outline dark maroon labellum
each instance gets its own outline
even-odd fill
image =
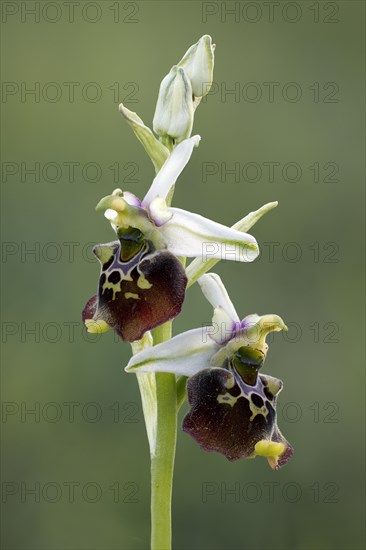
[[[155,251],[151,243],[143,239],[139,231],[129,228],[129,230],[119,234],[120,240],[102,245],[97,245],[94,249],[94,253],[102,265],[97,297],[90,298],[83,312],[83,319],[103,320],[120,335],[122,339],[130,342],[141,339],[145,332],[175,317],[180,312],[184,299],[187,280],[183,266],[175,256],[167,251]]]

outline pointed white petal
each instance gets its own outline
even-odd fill
[[[210,273],[201,277],[198,282],[204,295],[213,307],[214,309],[220,307],[224,309],[228,315],[232,323],[240,323],[239,317],[223,283],[218,274]]]
[[[212,327],[202,327],[181,334],[167,341],[148,349],[142,351],[131,358],[125,370],[132,373],[143,372],[169,372],[186,376],[192,376],[201,370],[209,367],[211,357],[218,351],[219,346],[210,336],[210,328],[212,333]]]
[[[166,198],[170,189],[175,183],[178,177],[188,162],[191,156],[194,147],[199,145],[200,136],[196,135],[184,141],[177,145],[170,155],[153,181],[153,182],[142,203],[143,206],[148,206],[152,201],[156,197]]]
[[[169,221],[159,229],[167,244],[168,249],[177,256],[198,257],[205,261],[213,259],[232,260],[244,262],[249,262],[254,260],[258,256],[259,252],[257,243],[254,237],[248,234],[232,229],[196,214],[176,208],[169,208],[174,215],[170,221]]]

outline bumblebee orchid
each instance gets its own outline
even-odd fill
[[[277,397],[283,386],[279,379],[259,373],[267,354],[266,335],[272,331],[288,330],[283,321],[278,315],[250,315],[240,320],[219,276],[215,274],[206,274],[198,280],[204,294],[214,309],[212,325],[186,332],[156,346],[145,350],[132,357],[126,368],[126,372],[169,372],[189,377],[187,385],[188,400],[191,407],[183,422],[183,430],[192,436],[204,450],[219,452],[229,459],[252,458],[258,455],[266,456],[271,467],[277,469],[288,461],[293,453],[292,447],[282,435],[277,425],[276,405]]]
[[[183,266],[178,257],[207,257],[219,259],[226,258],[242,262],[255,260],[259,252],[256,240],[250,235],[225,226],[191,212],[168,206],[169,196],[178,177],[190,159],[194,147],[198,145],[200,137],[194,136],[178,144],[165,162],[142,201],[131,193],[117,189],[110,195],[103,198],[97,206],[97,210],[104,210],[119,240],[95,246],[93,251],[101,265],[98,293],[89,300],[83,312],[83,319],[89,332],[100,332],[113,328],[123,339],[131,342],[140,339],[145,332],[175,317],[180,312],[184,299],[187,278]]]

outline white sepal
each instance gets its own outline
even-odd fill
[[[200,136],[196,135],[184,141],[177,145],[170,155],[153,181],[150,188],[142,202],[142,206],[149,206],[149,205],[155,197],[166,198],[170,190],[185,167],[191,156],[194,147],[198,146],[200,140]]]
[[[198,282],[204,295],[214,309],[220,307],[224,309],[228,315],[232,324],[239,324],[240,320],[235,308],[219,275],[212,272],[201,277]]]
[[[209,335],[211,327],[203,327],[185,332],[151,348],[142,351],[131,358],[125,370],[130,373],[151,372],[169,372],[179,375],[192,376],[201,370],[209,367],[211,357],[218,351],[219,345]]]
[[[204,262],[212,259],[231,260],[243,262],[251,262],[258,256],[259,252],[258,245],[254,237],[248,234],[232,229],[196,214],[176,208],[170,208],[170,211],[174,214],[171,220],[161,227],[160,231],[164,238],[167,244],[167,248],[174,254],[178,256],[195,257],[200,257]]]

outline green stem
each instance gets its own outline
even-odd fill
[[[188,377],[184,376],[179,376],[177,379],[176,389],[177,393],[177,411],[179,411],[184,402],[186,398],[186,388]]]
[[[151,455],[151,520],[152,524],[151,545],[151,550],[171,550],[171,506],[173,477],[177,430],[177,412],[176,379],[175,374],[165,373],[155,373],[156,386],[157,416],[155,452]],[[159,327],[153,331],[155,345],[171,338],[171,321]]]

